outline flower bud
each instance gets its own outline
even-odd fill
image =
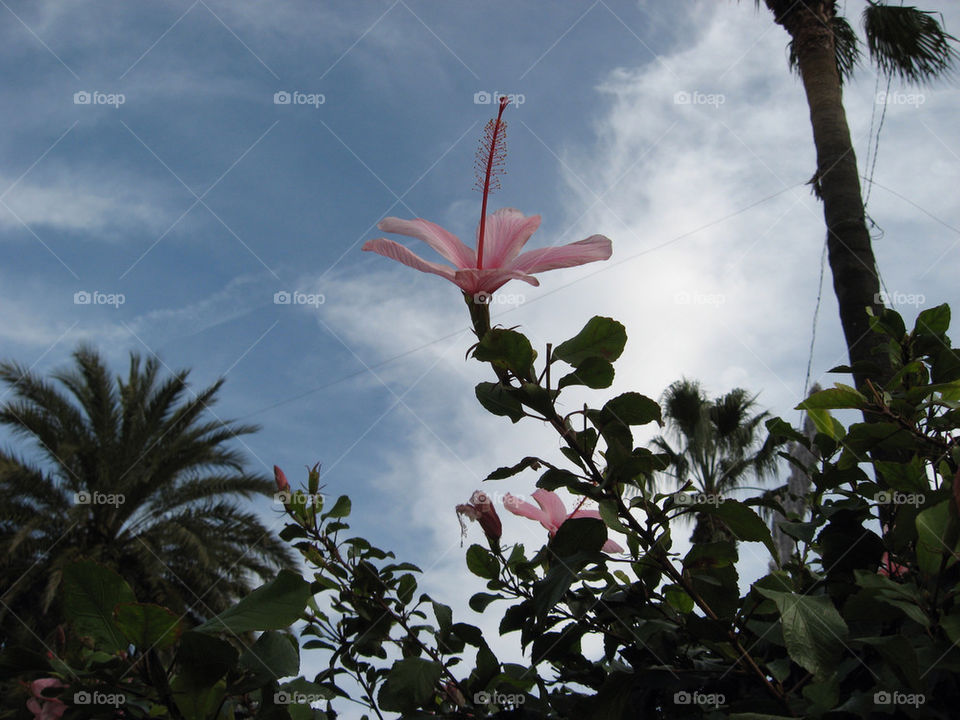
[[[289,492],[290,486],[288,481],[283,471],[278,466],[274,465],[274,473],[277,486],[279,492]]]

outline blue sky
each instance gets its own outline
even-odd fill
[[[504,325],[520,325],[538,347],[570,337],[595,313],[625,322],[630,338],[613,391],[634,389],[654,397],[681,375],[700,378],[713,394],[739,385],[760,393],[760,404],[792,420],[804,386],[824,240],[821,209],[804,184],[814,172],[813,146],[801,85],[786,69],[785,33],[749,2],[433,3],[410,0],[340,4],[189,1],[158,4],[25,2],[3,2],[0,51],[4,72],[0,142],[0,333],[4,355],[43,372],[63,365],[77,341],[94,342],[120,370],[130,350],[157,355],[171,368],[190,367],[198,387],[228,377],[215,415],[262,423],[263,431],[245,440],[252,466],[267,472],[275,462],[295,481],[304,466],[322,461],[328,491],[353,495],[356,529],[428,568],[427,589],[456,603],[480,587],[466,578],[453,505],[465,501],[489,471],[533,452],[556,457],[556,441],[540,427],[514,427],[481,411],[472,394],[484,368],[463,358],[470,341],[460,293],[447,283],[359,251],[383,216],[426,217],[469,239],[480,215],[472,163],[481,131],[495,107],[474,102],[497,91],[522,95],[523,103],[508,108],[508,169],[491,207],[512,206],[544,219],[530,246],[549,246],[603,233],[614,241],[611,262],[546,274],[539,289],[515,282],[503,289],[517,301],[496,306]],[[958,97],[952,84],[910,89],[894,82],[889,89],[869,211],[880,227],[875,248],[887,290],[909,322],[923,306],[957,301]],[[844,96],[861,169],[867,175],[871,132],[883,107],[872,68],[865,65]],[[811,380],[833,382],[822,373],[846,359],[828,271],[817,321]],[[505,533],[527,545],[544,540],[539,526],[509,517]],[[286,290],[324,297],[314,305],[275,305],[274,294]],[[124,295],[120,305],[74,304],[76,292]],[[756,577],[766,563],[748,544],[741,551],[744,576]],[[525,473],[491,492],[530,493],[536,476]],[[960,11],[943,3],[948,31],[960,31]],[[846,13],[856,21],[864,3],[849,0]],[[305,103],[275,104],[283,91]]]

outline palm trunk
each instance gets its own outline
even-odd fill
[[[857,164],[842,100],[841,80],[837,68],[831,23],[836,11],[836,0],[793,0],[789,3],[775,0],[766,0],[766,4],[775,14],[776,22],[785,28],[793,40],[797,55],[799,69],[807,98],[817,157],[816,183],[823,202],[827,233],[828,254],[842,325],[857,388],[868,378],[882,383],[890,377],[889,361],[872,351],[880,345],[879,336],[870,331],[867,307],[880,311],[878,275],[864,212]]]

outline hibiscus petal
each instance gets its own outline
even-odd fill
[[[503,505],[508,511],[516,515],[540,522],[545,528],[552,532],[556,532],[556,526],[551,525],[549,515],[543,510],[510,494],[506,493],[504,496]]]
[[[482,292],[491,294],[512,279],[518,279],[535,286],[539,286],[539,281],[532,276],[525,273],[513,270],[495,269],[464,269],[455,271],[454,282],[468,294],[475,295]]]
[[[500,268],[512,262],[541,223],[541,215],[526,216],[519,210],[512,208],[503,208],[487,216],[485,226],[484,253],[483,262],[484,268]],[[479,226],[477,232],[477,241],[479,244]]]
[[[624,552],[624,548],[614,541],[608,539],[602,547],[602,551],[610,553],[611,552],[621,553]]]
[[[559,527],[567,518],[567,511],[561,499],[556,493],[541,488],[535,491],[532,496],[548,516],[554,529],[550,532],[555,532]]]
[[[383,238],[378,238],[365,243],[362,249],[366,251],[371,251],[423,272],[437,274],[455,283],[453,268],[424,260],[404,246],[394,241]]]
[[[528,273],[535,273],[555,269],[577,266],[592,262],[609,259],[612,254],[612,242],[603,235],[594,235],[589,238],[573,243],[557,247],[539,249],[525,252],[504,268]]]
[[[394,233],[416,238],[426,243],[447,260],[459,268],[467,268],[476,267],[477,263],[475,251],[467,246],[457,237],[439,225],[423,219],[405,220],[393,217],[387,217],[378,223],[378,228],[386,232]]]

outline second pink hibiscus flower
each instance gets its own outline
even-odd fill
[[[601,519],[599,512],[595,510],[584,510],[579,508],[568,514],[567,510],[559,496],[548,490],[538,489],[531,495],[540,507],[538,508],[507,493],[503,502],[505,508],[511,513],[540,522],[543,527],[548,530],[550,537],[554,536],[565,521],[574,518],[585,518]],[[623,548],[613,540],[607,540],[601,549],[605,552],[624,552]]]

